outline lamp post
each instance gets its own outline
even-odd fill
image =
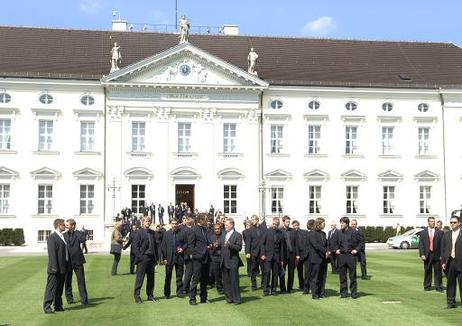
[[[106,187],[108,191],[108,192],[112,190],[113,208],[113,212],[112,216],[114,219],[115,215],[115,205],[116,191],[120,192],[121,187],[120,185],[116,185],[116,180],[114,177],[112,180],[112,185],[110,184],[109,183]]]

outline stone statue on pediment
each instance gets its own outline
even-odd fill
[[[180,39],[179,43],[181,44],[182,43],[189,42],[189,36],[190,24],[186,16],[184,14],[179,21],[180,30],[180,34],[179,39]]]
[[[259,56],[254,50],[254,49],[252,46],[248,55],[248,71],[250,74],[257,75],[256,66]]]
[[[119,66],[121,62],[122,57],[121,54],[120,47],[117,42],[115,42],[113,47],[111,50],[111,73],[120,69]]]

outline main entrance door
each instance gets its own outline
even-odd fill
[[[179,204],[182,202],[186,202],[191,209],[194,210],[194,195],[195,185],[193,184],[178,184],[176,185],[175,186],[175,204]]]

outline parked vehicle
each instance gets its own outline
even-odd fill
[[[389,248],[412,249],[418,248],[420,236],[419,235],[423,228],[414,228],[402,234],[397,236],[391,237],[387,240],[387,244]]]

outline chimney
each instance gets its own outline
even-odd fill
[[[223,34],[226,35],[239,35],[239,25],[223,25],[223,27],[221,29]]]
[[[127,31],[128,21],[124,20],[117,19],[119,20],[113,20],[112,23],[112,30],[115,31]]]

